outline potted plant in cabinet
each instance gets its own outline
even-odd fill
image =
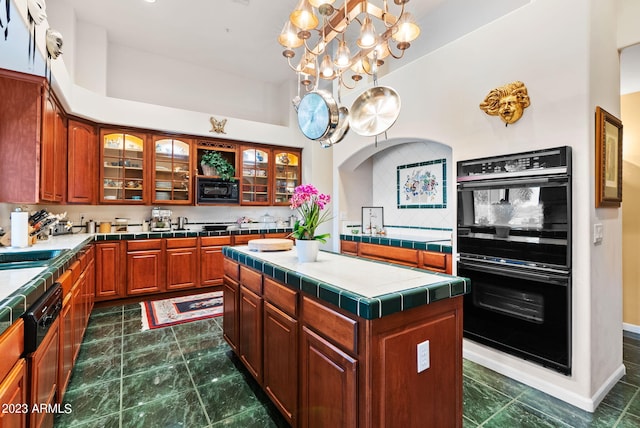
[[[235,174],[235,168],[217,151],[210,150],[204,152],[201,158],[201,165],[204,175],[211,176],[219,176],[222,180],[229,181],[233,181]]]

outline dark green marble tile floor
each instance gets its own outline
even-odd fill
[[[222,317],[159,329],[140,332],[140,305],[94,309],[65,398],[71,406],[72,413],[57,415],[54,427],[149,428],[206,428],[229,427],[247,428],[286,427],[286,423],[236,358],[222,337]],[[464,401],[464,427],[532,427],[640,427],[640,336],[625,333],[623,354],[628,373],[611,391],[594,413],[586,412],[469,361],[464,361],[463,379]]]

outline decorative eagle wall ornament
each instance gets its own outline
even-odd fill
[[[227,120],[226,118],[219,121],[215,118],[211,116],[210,121],[212,125],[212,130],[211,128],[210,132],[214,132],[220,134],[227,134],[224,130]]]

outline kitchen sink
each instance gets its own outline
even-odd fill
[[[36,267],[41,267],[49,265],[53,260],[68,250],[64,249],[62,250],[59,249],[55,250],[39,250],[29,251],[7,252],[0,253],[0,270],[25,268]]]

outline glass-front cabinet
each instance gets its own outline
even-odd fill
[[[288,205],[295,188],[300,184],[300,151],[279,151],[274,148],[275,179],[273,205]]]
[[[191,204],[192,199],[191,182],[190,177],[192,145],[190,140],[164,137],[153,137],[153,144],[154,149],[153,162],[153,184],[152,199],[153,203]]]
[[[104,131],[100,132],[102,139],[101,202],[112,203],[124,202],[129,203],[145,203],[145,184],[144,167],[145,159],[144,155],[145,135],[120,132]]]
[[[246,205],[268,205],[270,201],[269,193],[270,175],[270,162],[271,150],[253,147],[242,147],[241,157],[242,161],[241,182],[241,204]]]

